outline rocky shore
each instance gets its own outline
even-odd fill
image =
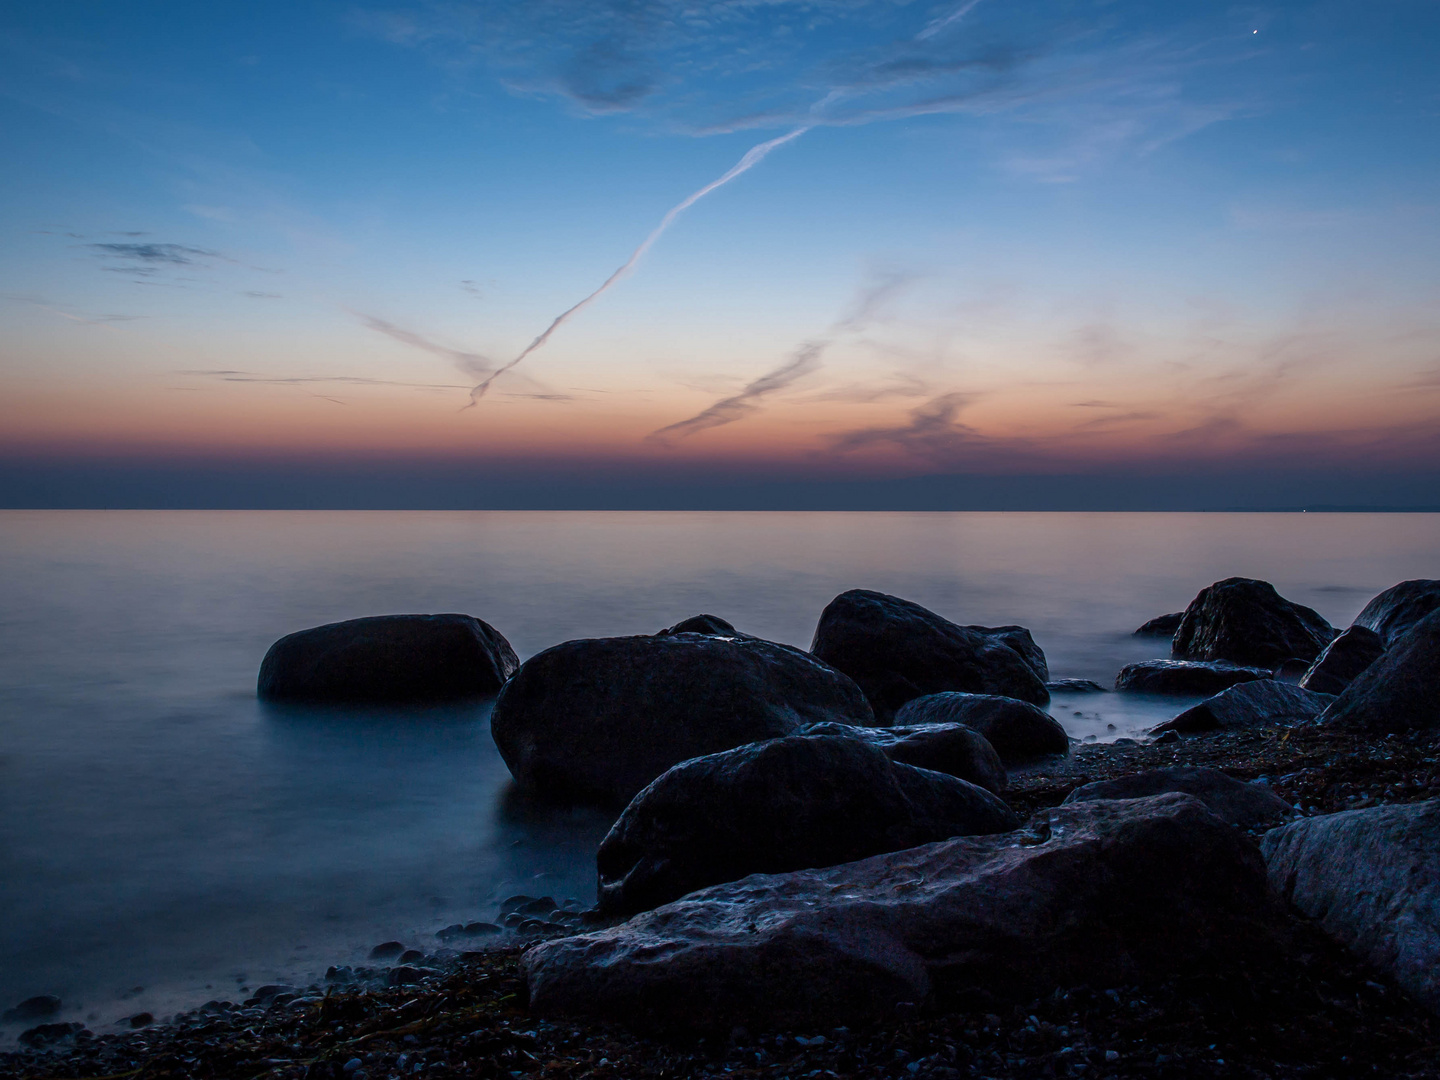
[[[619,820],[598,853],[601,906],[586,913],[548,898],[512,897],[491,922],[446,928],[431,947],[377,946],[373,968],[332,969],[322,985],[260,988],[244,1002],[214,1002],[162,1024],[136,1016],[133,1031],[96,1034],[72,1023],[38,1023],[23,1033],[24,1049],[0,1056],[0,1076],[41,1077],[690,1077],[1440,1077],[1440,582],[1406,582],[1379,595],[1343,633],[1262,582],[1230,578],[1203,591],[1184,612],[1150,621],[1138,633],[1172,636],[1172,655],[1121,671],[1116,691],[1214,695],[1140,738],[1057,747],[1044,654],[1023,627],[960,626],[905,600],[856,590],[827,606],[810,653],[751,637],[708,615],[650,636],[565,643],[518,666],[498,631],[464,624],[466,646],[502,685],[493,727],[502,755],[527,794],[613,806]],[[352,666],[382,670],[365,649],[397,639],[378,619],[357,640],[340,624],[286,646],[327,681]],[[449,625],[405,619],[403,648],[384,657],[401,684],[415,677],[408,658]],[[268,658],[265,679],[315,687],[323,681]],[[17,1007],[42,1020],[50,1004],[38,998]],[[391,692],[371,679],[367,697]]]

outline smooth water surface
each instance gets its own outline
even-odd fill
[[[96,1030],[141,1008],[161,1012],[268,982],[306,979],[391,937],[423,946],[448,922],[492,918],[497,900],[516,891],[594,901],[593,851],[609,820],[581,811],[528,821],[502,809],[508,775],[490,739],[485,706],[373,711],[264,708],[253,695],[259,659],[278,636],[324,622],[386,612],[469,612],[496,625],[523,658],[567,638],[651,632],[706,610],[751,633],[807,648],[820,610],[838,591],[861,586],[911,598],[960,623],[1023,623],[1047,652],[1053,677],[1088,677],[1108,686],[1123,663],[1166,652],[1165,644],[1129,637],[1140,621],[1182,608],[1201,587],[1231,574],[1268,578],[1287,596],[1345,626],[1373,594],[1403,578],[1440,576],[1440,515],[1103,514],[0,512],[0,516],[0,1010],[29,994],[56,993]],[[1112,738],[1141,731],[1190,703],[1097,695],[1058,697],[1051,710],[1077,738]]]

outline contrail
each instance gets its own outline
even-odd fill
[[[947,27],[959,21],[981,2],[981,0],[967,0],[969,1],[947,16],[938,19],[929,24],[917,35],[916,40],[927,40]]]
[[[608,290],[630,271],[680,214],[704,197],[747,171],[763,160],[771,151],[799,137],[812,129],[813,125],[802,125],[786,134],[754,146],[730,170],[693,193],[669,210],[658,224],[623,264],[612,273],[597,289],[563,312],[517,356],[491,373],[472,389],[470,402],[465,408],[472,408],[484,396],[495,379],[509,371],[546,343],[554,332],[573,315],[588,305]]]

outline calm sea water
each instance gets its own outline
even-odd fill
[[[452,921],[492,917],[498,899],[517,891],[594,901],[593,852],[609,821],[580,811],[539,820],[509,817],[501,799],[509,777],[491,741],[486,707],[374,710],[270,710],[254,698],[257,665],[271,641],[300,627],[376,613],[459,611],[481,616],[506,634],[523,658],[567,638],[650,632],[707,610],[754,634],[807,647],[823,605],[844,588],[871,587],[913,599],[959,622],[1026,624],[1049,655],[1053,677],[1088,677],[1108,685],[1121,665],[1165,650],[1128,633],[1145,618],[1182,608],[1200,587],[1228,575],[1257,576],[1344,626],[1373,594],[1405,577],[1440,577],[1440,515],[1097,514],[0,512],[0,1009],[30,994],[55,993],[97,1030],[143,1008],[162,1013],[268,982],[305,980],[392,937],[423,946]],[[1051,709],[1073,735],[1111,740],[1171,716],[1182,703],[1106,696],[1058,697]]]

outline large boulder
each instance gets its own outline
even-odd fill
[[[1183,733],[1293,725],[1314,722],[1334,699],[1331,695],[1315,693],[1291,684],[1268,679],[1239,683],[1200,703],[1152,729],[1152,735],[1172,731]]]
[[[520,789],[553,799],[623,805],[651,781],[679,762],[760,740],[790,735],[808,723],[830,720],[859,725],[873,724],[872,711],[856,684],[800,649],[749,637],[733,638],[684,633],[672,636],[644,636],[570,641],[541,652],[521,666],[498,697],[491,720],[492,735]]]
[[[1294,816],[1295,810],[1265,785],[1239,781],[1216,769],[1205,767],[1175,767],[1148,771],[1105,781],[1097,781],[1077,787],[1064,799],[1064,804],[1109,799],[1145,798],[1170,792],[1184,793],[1200,800],[1215,814],[1234,825],[1248,829],[1273,825]]]
[[[858,739],[878,748],[892,761],[958,777],[998,794],[1006,788],[1008,777],[1004,764],[995,749],[984,736],[960,723],[923,724],[901,727],[859,727],[824,721],[802,729],[801,734],[838,736]]]
[[[695,633],[712,636],[731,637],[751,637],[738,631],[728,621],[709,614],[700,614],[683,620],[677,624],[657,632],[656,636],[674,636],[684,633]]]
[[[853,590],[837,596],[822,612],[811,649],[814,655],[857,681],[871,703],[880,723],[889,723],[898,709],[912,698],[946,690],[1005,695],[1042,705],[1050,700],[1043,676],[1006,641],[1018,642],[1017,628],[978,629],[960,626],[910,601],[868,590]]]
[[[978,625],[967,625],[965,628],[1006,646],[1023,658],[1043,683],[1050,679],[1050,674],[1047,659],[1043,650],[1034,640],[1028,628],[1016,625],[989,627]]]
[[[332,702],[382,702],[433,701],[495,694],[518,666],[516,654],[506,639],[488,623],[464,614],[408,614],[370,617],[323,625],[287,635],[272,644],[261,664],[257,688],[260,698],[279,701]]]
[[[606,914],[628,914],[653,908],[701,888],[758,873],[778,873],[842,863],[952,837],[1012,831],[1021,825],[1014,812],[993,794],[956,777],[893,762],[878,748],[842,735],[799,735],[745,746],[685,762],[669,770],[632,800],[605,838],[597,854],[599,909]]]
[[[1271,678],[1269,669],[1240,666],[1226,661],[1201,661],[1146,660],[1128,665],[1117,675],[1115,689],[1121,691],[1172,696],[1210,696],[1239,683]]]
[[[1252,841],[1189,795],[1169,794],[1147,799],[1083,802],[1039,812],[1033,832],[955,839],[824,869],[753,877],[705,889],[616,927],[540,944],[524,956],[532,1009],[541,1014],[587,1014],[641,1025],[729,1030],[736,1025],[817,1028],[892,1016],[898,1002],[923,1003],[934,989],[943,995],[974,988],[1010,1000],[1028,1001],[1062,986],[1122,986],[1199,971],[1225,971],[1232,963],[1272,960],[1289,941],[1289,918],[1266,882],[1264,866]]]
[[[1273,887],[1377,970],[1382,971],[1429,1008],[1440,1013],[1440,799],[1422,803],[1368,808],[1300,820],[1264,835],[1262,848]]]
[[[1177,612],[1158,616],[1149,620],[1133,631],[1132,636],[1143,637],[1172,638],[1183,620],[1185,612]]]
[[[1353,624],[1377,632],[1387,649],[1418,622],[1440,606],[1440,580],[1426,579],[1412,579],[1400,583],[1382,592],[1369,601]]]
[[[1306,671],[1299,681],[1300,687],[1319,693],[1339,695],[1353,679],[1383,655],[1386,645],[1376,631],[1354,624],[1334,639]]]
[[[1236,577],[1217,582],[1202,590],[1187,608],[1171,642],[1174,657],[1189,660],[1226,660],[1243,665],[1263,666],[1272,669],[1291,657],[1312,662],[1337,632],[1314,610],[1284,599],[1269,582]]]
[[[1440,610],[1435,610],[1417,622],[1391,646],[1383,656],[1358,675],[1329,707],[1323,717],[1325,723],[1383,734],[1440,726]]]
[[[1050,715],[1034,705],[1011,697],[950,692],[944,692],[913,699],[896,713],[895,724],[905,726],[947,724],[963,725],[979,733],[991,744],[1002,761],[1008,765],[1050,755],[1068,753],[1070,744],[1064,728]]]

